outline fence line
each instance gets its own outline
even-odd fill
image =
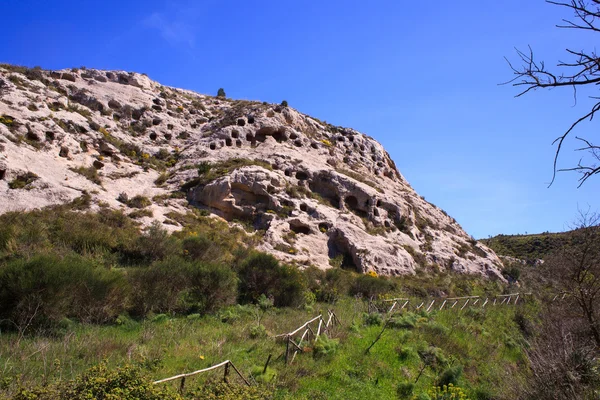
[[[223,378],[224,382],[228,383],[229,367],[231,366],[234,370],[244,382],[246,385],[250,386],[250,384],[244,377],[230,360],[227,360],[215,365],[188,373],[181,374],[167,378],[152,382],[153,384],[157,384],[172,381],[177,379],[181,379],[180,388],[179,387],[180,392],[183,392],[185,384],[186,377],[195,375],[217,369],[224,366],[224,376]]]
[[[442,310],[448,305],[447,309],[453,309],[457,306],[459,302],[466,301],[458,308],[462,310],[469,306],[476,306],[478,303],[484,309],[488,304],[497,305],[517,305],[519,301],[525,301],[525,296],[533,295],[530,293],[522,293],[518,292],[516,293],[502,294],[484,297],[482,296],[443,297],[437,298],[431,298],[425,301],[415,303],[414,310],[425,308],[427,312],[438,307],[434,307],[434,303],[442,303],[437,310]],[[393,303],[387,310],[387,314],[391,314],[403,310],[404,308],[411,309],[411,300],[407,298],[394,298],[392,299],[386,299],[379,301],[382,303]],[[368,312],[384,312],[375,303],[372,297],[368,305]],[[562,295],[562,300],[566,294],[560,293],[551,300],[554,301]],[[404,302],[400,308],[397,308],[401,302]],[[499,304],[497,300],[501,300]],[[492,303],[489,302],[493,299]]]
[[[291,364],[294,360],[298,352],[303,352],[302,343],[304,341],[311,341],[310,336],[313,335],[313,340],[317,340],[321,334],[325,335],[333,325],[341,323],[334,311],[328,309],[328,318],[326,322],[321,314],[307,321],[299,327],[290,332],[273,336],[276,338],[284,337],[286,341],[285,360],[285,364]],[[310,325],[316,322],[318,320],[318,325],[315,332]],[[294,336],[303,331],[297,343],[294,340]],[[293,352],[291,359],[290,358],[290,346]]]

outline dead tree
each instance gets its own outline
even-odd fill
[[[571,61],[558,61],[555,69],[549,69],[544,62],[536,59],[530,46],[527,51],[516,50],[520,66],[515,65],[505,58],[513,72],[514,78],[504,84],[510,83],[521,90],[515,97],[519,97],[535,89],[545,89],[566,87],[572,89],[575,100],[580,92],[584,92],[594,103],[589,110],[579,118],[561,135],[556,138],[553,143],[556,147],[551,184],[555,181],[557,171],[576,171],[580,173],[579,186],[586,182],[588,178],[600,173],[600,146],[593,143],[591,139],[576,136],[575,139],[581,143],[581,147],[577,151],[587,152],[589,159],[584,161],[583,156],[575,167],[557,169],[558,158],[564,143],[578,125],[585,120],[592,120],[595,114],[600,108],[600,99],[594,90],[600,82],[600,58],[594,49],[590,50],[581,50],[565,49]],[[559,28],[588,31],[592,34],[600,33],[600,0],[573,0],[565,2],[546,0],[547,3],[566,8],[573,13],[572,19],[563,19],[561,25],[555,25]]]
[[[580,216],[576,228],[572,233],[571,243],[560,251],[547,262],[549,271],[555,278],[559,287],[576,306],[579,317],[587,324],[588,330],[596,345],[600,350],[600,215],[580,211]]]

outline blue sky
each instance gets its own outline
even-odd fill
[[[577,173],[561,173],[549,189],[554,151],[551,142],[590,107],[590,100],[580,93],[576,106],[569,90],[539,91],[515,100],[516,88],[498,85],[512,76],[503,56],[515,61],[514,47],[531,47],[550,65],[564,57],[564,48],[593,49],[593,34],[558,29],[553,26],[570,15],[565,10],[538,0],[423,2],[386,1],[182,1],[49,1],[0,0],[5,17],[0,27],[0,62],[55,69],[81,66],[142,72],[163,84],[213,94],[222,86],[230,97],[276,102],[286,99],[292,107],[334,124],[353,127],[382,142],[406,178],[420,194],[455,217],[468,232],[478,238],[501,234],[566,230],[580,208],[598,210],[600,176],[577,188]],[[571,142],[562,154],[558,166],[573,166],[582,154],[573,153],[576,143]],[[593,138],[595,123],[586,123],[576,134]]]

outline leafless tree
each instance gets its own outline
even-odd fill
[[[598,358],[598,350],[589,336],[579,334],[586,328],[580,319],[572,318],[567,307],[558,306],[554,304],[547,304],[546,308],[542,307],[540,314],[541,323],[538,327],[536,335],[529,343],[525,350],[528,359],[531,372],[531,376],[523,383],[518,383],[515,398],[526,400],[563,400],[591,399],[598,395],[597,389],[600,384],[600,374],[597,370]]]
[[[588,331],[600,350],[600,215],[593,213],[580,211],[580,215],[572,234],[571,244],[566,246],[547,262],[548,272],[552,275],[558,286],[567,296],[567,300],[574,304],[573,310],[587,325]]]
[[[558,61],[555,69],[548,69],[545,63],[534,58],[534,51],[529,47],[527,51],[516,50],[520,66],[515,65],[506,59],[515,77],[508,82],[522,90],[515,97],[519,97],[535,89],[542,89],[566,87],[572,89],[576,101],[578,91],[589,90],[600,84],[600,58],[595,50],[581,50],[565,49],[571,61]],[[600,173],[600,146],[593,144],[592,140],[577,136],[575,138],[583,146],[576,150],[587,152],[590,159],[584,162],[582,157],[576,167],[557,169],[558,158],[564,143],[578,125],[583,121],[592,120],[595,114],[600,108],[600,97],[588,93],[588,97],[592,99],[594,103],[591,109],[574,122],[565,132],[554,140],[556,150],[553,166],[553,174],[550,186],[555,181],[557,171],[575,171],[580,172],[579,186],[586,182],[588,178]],[[565,2],[546,0],[547,3],[566,8],[573,13],[572,19],[563,19],[558,28],[571,29],[576,29],[593,33],[600,33],[600,0],[573,0]]]

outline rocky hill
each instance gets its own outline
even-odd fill
[[[244,226],[259,238],[259,248],[289,263],[327,268],[331,265],[341,265],[365,273],[371,271],[386,275],[412,274],[421,269],[472,273],[503,280],[500,261],[494,252],[465,233],[455,220],[417,194],[400,173],[384,148],[371,137],[352,129],[333,126],[301,113],[287,106],[209,96],[160,85],[143,74],[85,69],[54,71],[0,65],[0,213],[37,208],[71,201],[85,196],[94,208],[109,207],[122,210],[146,226],[157,220],[170,230],[181,227],[172,215],[188,212],[190,207]]]

